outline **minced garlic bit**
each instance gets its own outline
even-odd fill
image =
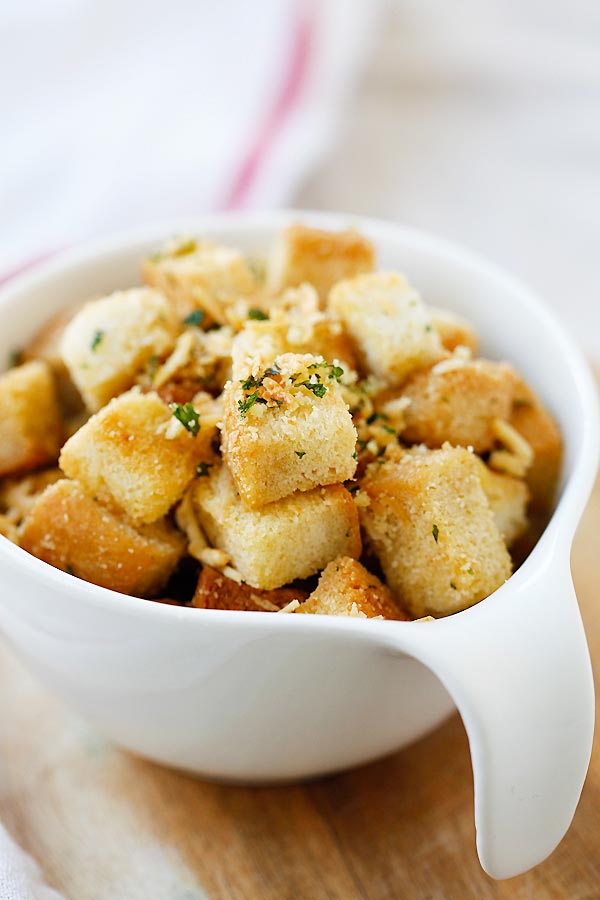
[[[495,450],[490,454],[489,463],[490,467],[498,471],[506,473],[518,478],[524,478],[533,462],[534,458],[534,452],[531,446],[516,429],[505,420],[494,419],[492,425],[494,433],[500,442],[504,445],[504,449]]]
[[[353,494],[354,504],[359,508],[365,508],[369,506],[371,501],[369,496],[367,492],[360,489]]]
[[[216,548],[206,547],[199,551],[197,557],[203,564],[219,570],[224,569],[231,561],[231,557],[225,552]]]
[[[176,523],[180,530],[184,532],[188,539],[188,554],[201,562],[201,553],[208,547],[208,543],[200,526],[196,517],[190,492],[188,491],[184,496],[177,508],[175,514]]]
[[[172,378],[179,369],[187,365],[191,360],[195,342],[195,337],[193,331],[185,331],[178,339],[174,350],[163,365],[159,368],[155,375],[152,383],[154,388],[158,388],[162,386]]]
[[[458,345],[449,358],[445,359],[434,365],[431,371],[435,374],[442,374],[456,370],[464,367],[465,363],[472,359],[472,353],[471,349],[463,345]]]
[[[281,613],[291,613],[295,611],[300,605],[299,599],[293,599],[287,604],[283,607],[277,611]]]

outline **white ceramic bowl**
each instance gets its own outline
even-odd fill
[[[473,762],[478,851],[484,868],[496,878],[517,874],[541,861],[562,838],[574,813],[589,761],[593,727],[593,690],[589,657],[570,575],[569,560],[572,538],[594,479],[599,446],[595,387],[579,353],[555,319],[526,289],[485,261],[429,235],[372,220],[310,213],[261,213],[207,217],[164,225],[71,251],[8,284],[0,293],[0,356],[21,345],[47,316],[70,303],[137,282],[139,259],[170,234],[194,231],[251,251],[262,251],[283,223],[298,219],[331,229],[354,225],[376,242],[380,266],[402,269],[431,304],[448,307],[472,320],[481,336],[484,355],[514,361],[556,414],[566,442],[566,454],[561,499],[551,522],[526,563],[493,595],[470,610],[428,624],[178,608],[124,596],[71,577],[0,538],[1,579],[0,624],[13,645],[45,683],[118,744],[154,760],[214,778],[259,783],[304,778],[349,767],[397,750],[438,725],[457,704],[468,731]]]

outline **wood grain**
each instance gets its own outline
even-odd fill
[[[502,898],[506,900],[589,900],[600,897],[600,745],[597,737],[588,779],[571,831],[553,856],[534,871],[506,882],[495,883],[479,869],[474,844],[472,780],[467,740],[458,717],[421,742],[385,760],[336,777],[292,788],[260,789],[222,787],[167,770],[117,751],[54,700],[3,647],[0,657],[0,817],[18,841],[38,860],[49,882],[72,900],[304,900],[356,900]],[[575,579],[593,658],[600,667],[600,605],[597,600],[600,577],[600,483],[582,522],[573,554]]]

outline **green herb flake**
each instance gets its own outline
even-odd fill
[[[93,337],[90,346],[91,351],[95,351],[103,340],[106,333],[102,330],[96,330]]]
[[[306,387],[308,390],[312,391],[315,396],[319,398],[323,398],[327,392],[327,386],[320,382],[312,382],[307,380],[298,384],[298,386]]]
[[[432,534],[434,539],[436,543],[438,543],[439,529],[438,527],[435,523],[432,528]]]
[[[22,363],[23,351],[19,349],[13,349],[9,355],[9,359],[8,364],[9,368],[13,368],[18,366]]]
[[[396,436],[397,432],[392,428],[386,424],[383,424],[382,427],[384,431],[392,435]]]
[[[454,581],[450,581],[450,587],[454,590],[456,591],[457,590],[456,583],[455,585]]]
[[[295,453],[299,459],[301,459],[306,455],[306,451],[295,451]]]
[[[68,564],[67,565],[65,570],[67,574],[74,576],[74,571],[72,567]]]
[[[337,380],[339,382],[345,371],[340,367],[332,364],[328,378]]]
[[[358,458],[358,454],[356,450],[355,450],[352,455],[352,458],[356,460]]]
[[[198,433],[200,429],[199,415],[190,402],[184,405],[176,403],[168,404],[171,410],[173,415],[194,438]]]
[[[238,407],[241,417],[245,418],[248,412],[256,402],[258,403],[266,405],[266,400],[259,397],[258,391],[255,391],[243,400],[238,400]]]
[[[172,251],[170,255],[173,257],[180,257],[188,255],[197,251],[198,247],[197,241],[192,238],[182,240]]]
[[[276,360],[272,366],[266,369],[264,373],[264,377],[273,377],[277,376],[281,374],[281,370],[278,365]]]
[[[251,320],[261,321],[265,321],[269,319],[269,315],[259,308],[251,308],[248,312],[248,318]]]
[[[467,571],[470,576],[474,576],[474,571],[472,567],[469,567]]]
[[[205,462],[199,462],[196,467],[196,475],[199,477],[205,477],[209,475],[209,470],[213,465]]]
[[[184,326],[199,326],[205,318],[205,313],[203,309],[198,309],[191,312],[182,320]]]

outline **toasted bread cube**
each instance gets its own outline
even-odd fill
[[[288,227],[281,232],[273,245],[268,262],[267,277],[267,289],[276,293],[287,287],[295,287],[307,281],[316,288],[323,306],[331,287],[341,280],[373,270],[375,255],[373,244],[355,231],[331,232],[296,224]]]
[[[198,309],[204,314],[202,325],[214,323],[227,324],[227,308],[241,296],[251,295],[258,290],[259,283],[250,263],[238,250],[208,241],[199,241],[192,238],[169,241],[162,249],[145,260],[142,265],[142,277],[146,283],[159,289],[170,299],[178,316],[184,318]]]
[[[469,607],[495,591],[511,575],[511,561],[481,483],[477,457],[462,448],[447,448],[429,451],[421,448],[402,453],[382,465],[372,464],[361,484],[361,491],[368,495],[369,504],[360,507],[361,521],[370,545],[380,560],[388,585],[396,597],[415,617],[447,615]]]
[[[533,462],[526,475],[526,481],[531,493],[531,509],[542,514],[549,514],[554,506],[561,469],[563,452],[563,444],[558,425],[538,397],[525,382],[520,381],[516,388],[510,423],[530,445],[534,455]]]
[[[107,297],[87,303],[66,326],[61,342],[61,352],[70,374],[90,411],[97,411],[111,399],[132,386],[138,373],[142,371],[152,357],[158,358],[169,352],[174,344],[179,328],[178,322],[167,299],[157,291],[146,288],[135,288],[125,291],[118,291]]]
[[[311,355],[284,354],[273,359],[270,368],[264,369],[260,363],[247,372],[246,380],[230,382],[224,392],[223,407],[222,451],[243,500],[255,508],[287,496],[297,491],[309,491],[318,486],[342,482],[352,477],[356,468],[354,454],[357,435],[337,380],[338,369]]]
[[[294,600],[303,600],[308,596],[308,592],[300,588],[291,587],[284,587],[267,591],[254,588],[247,584],[234,581],[215,569],[205,565],[201,572],[191,605],[198,608],[224,609],[250,611],[276,612],[284,607]]]
[[[21,546],[30,553],[54,566],[92,583],[123,593],[144,597],[155,595],[162,589],[175,568],[185,549],[185,540],[174,528],[164,521],[137,529],[123,516],[112,512],[88,496],[77,482],[63,479],[45,490],[39,497],[26,520],[21,538]]]
[[[19,532],[17,526],[12,521],[10,517],[4,514],[0,514],[0,534],[15,544],[19,544]]]
[[[113,400],[94,416],[67,441],[60,455],[60,466],[67,476],[78,480],[86,491],[108,505],[112,505],[128,514],[134,523],[151,523],[162,517],[182,496],[187,486],[195,476],[198,464],[212,460],[214,456],[212,445],[216,437],[216,415],[191,413],[190,432],[182,426],[173,413],[179,410],[186,418],[186,409],[177,407],[174,412],[154,393],[142,394],[135,388]],[[200,428],[195,435],[196,423]]]
[[[63,333],[67,325],[82,307],[83,303],[60,310],[46,321],[24,348],[21,355],[21,361],[42,360],[48,363],[54,375],[60,407],[64,415],[68,417],[78,414],[83,407],[83,402],[80,394],[72,380],[64,361],[60,350]]]
[[[491,470],[482,460],[478,460],[481,483],[493,513],[496,524],[508,548],[524,535],[530,525],[527,516],[527,507],[529,499],[529,489],[523,480]]]
[[[441,359],[444,354],[440,338],[420,297],[401,273],[377,272],[341,282],[332,289],[329,296],[329,309],[342,323],[345,329],[354,341],[361,356],[364,368],[391,386],[401,385],[413,370],[426,367]]]
[[[381,617],[388,619],[407,619],[405,613],[401,610],[387,587],[356,560],[348,557],[340,557],[330,562],[321,575],[317,587],[305,602],[296,609],[295,613],[353,616],[372,618]]]
[[[430,370],[414,373],[402,387],[402,395],[411,400],[404,413],[405,428],[402,436],[407,443],[423,443],[432,448],[439,447],[447,441],[454,445],[472,447],[477,454],[490,450],[496,442],[494,419],[508,419],[511,412],[517,376],[510,365],[481,359],[473,360],[454,357],[439,363]]]
[[[469,322],[453,312],[443,308],[429,306],[428,310],[433,324],[440,337],[443,347],[451,353],[459,346],[467,347],[473,354],[477,354],[479,341],[476,332]]]
[[[0,375],[0,476],[23,473],[54,462],[58,456],[63,437],[63,429],[54,381],[49,365],[41,360],[29,362]]]
[[[295,580],[309,577],[324,567],[332,559],[340,555],[359,557],[361,552],[361,539],[356,507],[349,492],[342,485],[333,485],[295,494],[274,502],[259,510],[250,509],[240,497],[227,467],[223,465],[212,469],[209,476],[200,478],[193,485],[192,499],[200,525],[212,544],[229,555],[233,566],[249,585],[266,590],[278,588]]]

